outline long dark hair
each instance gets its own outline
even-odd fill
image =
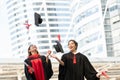
[[[76,51],[78,47],[78,43],[74,40],[72,39],[68,41],[68,46],[70,41],[74,42],[74,43],[76,47]]]
[[[31,56],[32,54],[33,53],[29,52],[31,46],[33,46],[33,44],[31,44],[28,48],[28,56]],[[39,54],[39,53],[36,49],[37,54]]]

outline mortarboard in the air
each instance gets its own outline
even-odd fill
[[[56,52],[59,52],[64,53],[64,51],[62,47],[62,46],[59,41],[54,41],[58,44],[52,46],[55,48]]]
[[[34,14],[35,24],[36,26],[40,26],[38,25],[41,24],[43,20],[42,21],[41,15],[35,12]]]

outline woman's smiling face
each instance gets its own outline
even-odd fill
[[[29,51],[32,52],[32,51],[36,51],[37,49],[36,45],[33,45],[31,46]]]
[[[76,50],[76,46],[74,42],[73,41],[69,41],[68,46],[68,47],[70,50],[72,52]]]

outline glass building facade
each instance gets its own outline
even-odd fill
[[[78,41],[79,45],[78,51],[82,51],[80,52],[90,57],[107,57],[106,45],[106,41],[104,29],[103,18],[101,4],[100,0],[99,1],[97,0],[76,0],[76,4],[74,3],[71,8],[71,10],[75,10],[73,13],[73,18],[74,16],[73,23],[76,34],[76,40]],[[79,4],[84,4],[81,6],[77,5],[76,9],[74,9],[74,4],[76,5],[79,1]]]
[[[90,57],[109,57],[118,57],[120,56],[119,52],[120,52],[119,44],[120,40],[119,41],[120,34],[119,36],[120,29],[119,31],[120,18],[119,14],[120,0],[86,0],[75,0],[72,5],[71,8],[71,9],[73,16],[73,25],[76,33],[76,40],[78,41],[79,45],[79,51],[80,51],[84,54]]]
[[[109,6],[110,19],[110,23],[112,27],[111,28],[112,33],[113,47],[114,56],[116,57],[120,57],[120,46],[119,48],[120,44],[120,25],[119,27],[120,23],[120,0],[111,0],[113,1],[109,1],[109,5],[108,8]]]
[[[10,32],[11,37],[12,53],[14,57],[19,57],[23,58],[23,57],[27,56],[27,49],[29,44],[35,44],[39,47],[40,53],[45,54],[49,48],[50,49],[54,52],[55,52],[53,46],[58,38],[57,36],[60,35],[61,37],[61,43],[65,52],[68,52],[67,43],[69,39],[74,39],[78,42],[79,46],[78,47],[78,51],[90,57],[101,57],[103,58],[116,56],[117,57],[119,56],[120,48],[119,49],[120,44],[119,42],[120,32],[119,28],[120,20],[119,12],[120,0],[69,0],[37,0],[33,1],[23,0],[6,0],[8,15],[9,26]],[[35,26],[34,23],[34,13],[36,12],[40,14],[43,21],[39,26]],[[31,25],[29,30],[27,30],[24,24],[27,20]]]
[[[73,36],[68,36],[72,34],[72,32],[69,32],[68,29],[70,26],[71,16],[69,8],[70,4],[70,1],[68,0],[32,0],[6,0],[7,9],[8,13],[8,17],[11,40],[12,50],[13,57],[16,57],[23,58],[27,56],[27,51],[28,45],[33,44],[37,45],[41,54],[46,54],[47,50],[51,49],[54,53],[55,52],[55,48],[54,50],[53,46],[55,43],[56,45],[55,41],[58,40],[58,37],[56,36],[60,35],[61,37],[61,43],[66,43],[64,42],[68,40],[65,40],[66,36],[72,37]],[[43,20],[42,24],[38,25],[40,26],[35,26],[34,23],[34,14],[35,12],[39,13],[41,16],[41,17]],[[29,24],[31,24],[30,28],[28,29],[26,29],[25,25],[24,25],[27,20]]]

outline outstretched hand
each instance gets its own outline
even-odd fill
[[[48,64],[49,57],[52,51],[50,50],[49,49],[46,55],[46,61]]]
[[[102,70],[97,73],[97,77],[103,76],[107,78],[109,78],[109,77],[106,70]]]
[[[47,55],[47,58],[50,54],[51,56],[51,50],[48,50],[46,57]]]
[[[53,58],[57,58],[58,57],[54,54],[49,55]]]

